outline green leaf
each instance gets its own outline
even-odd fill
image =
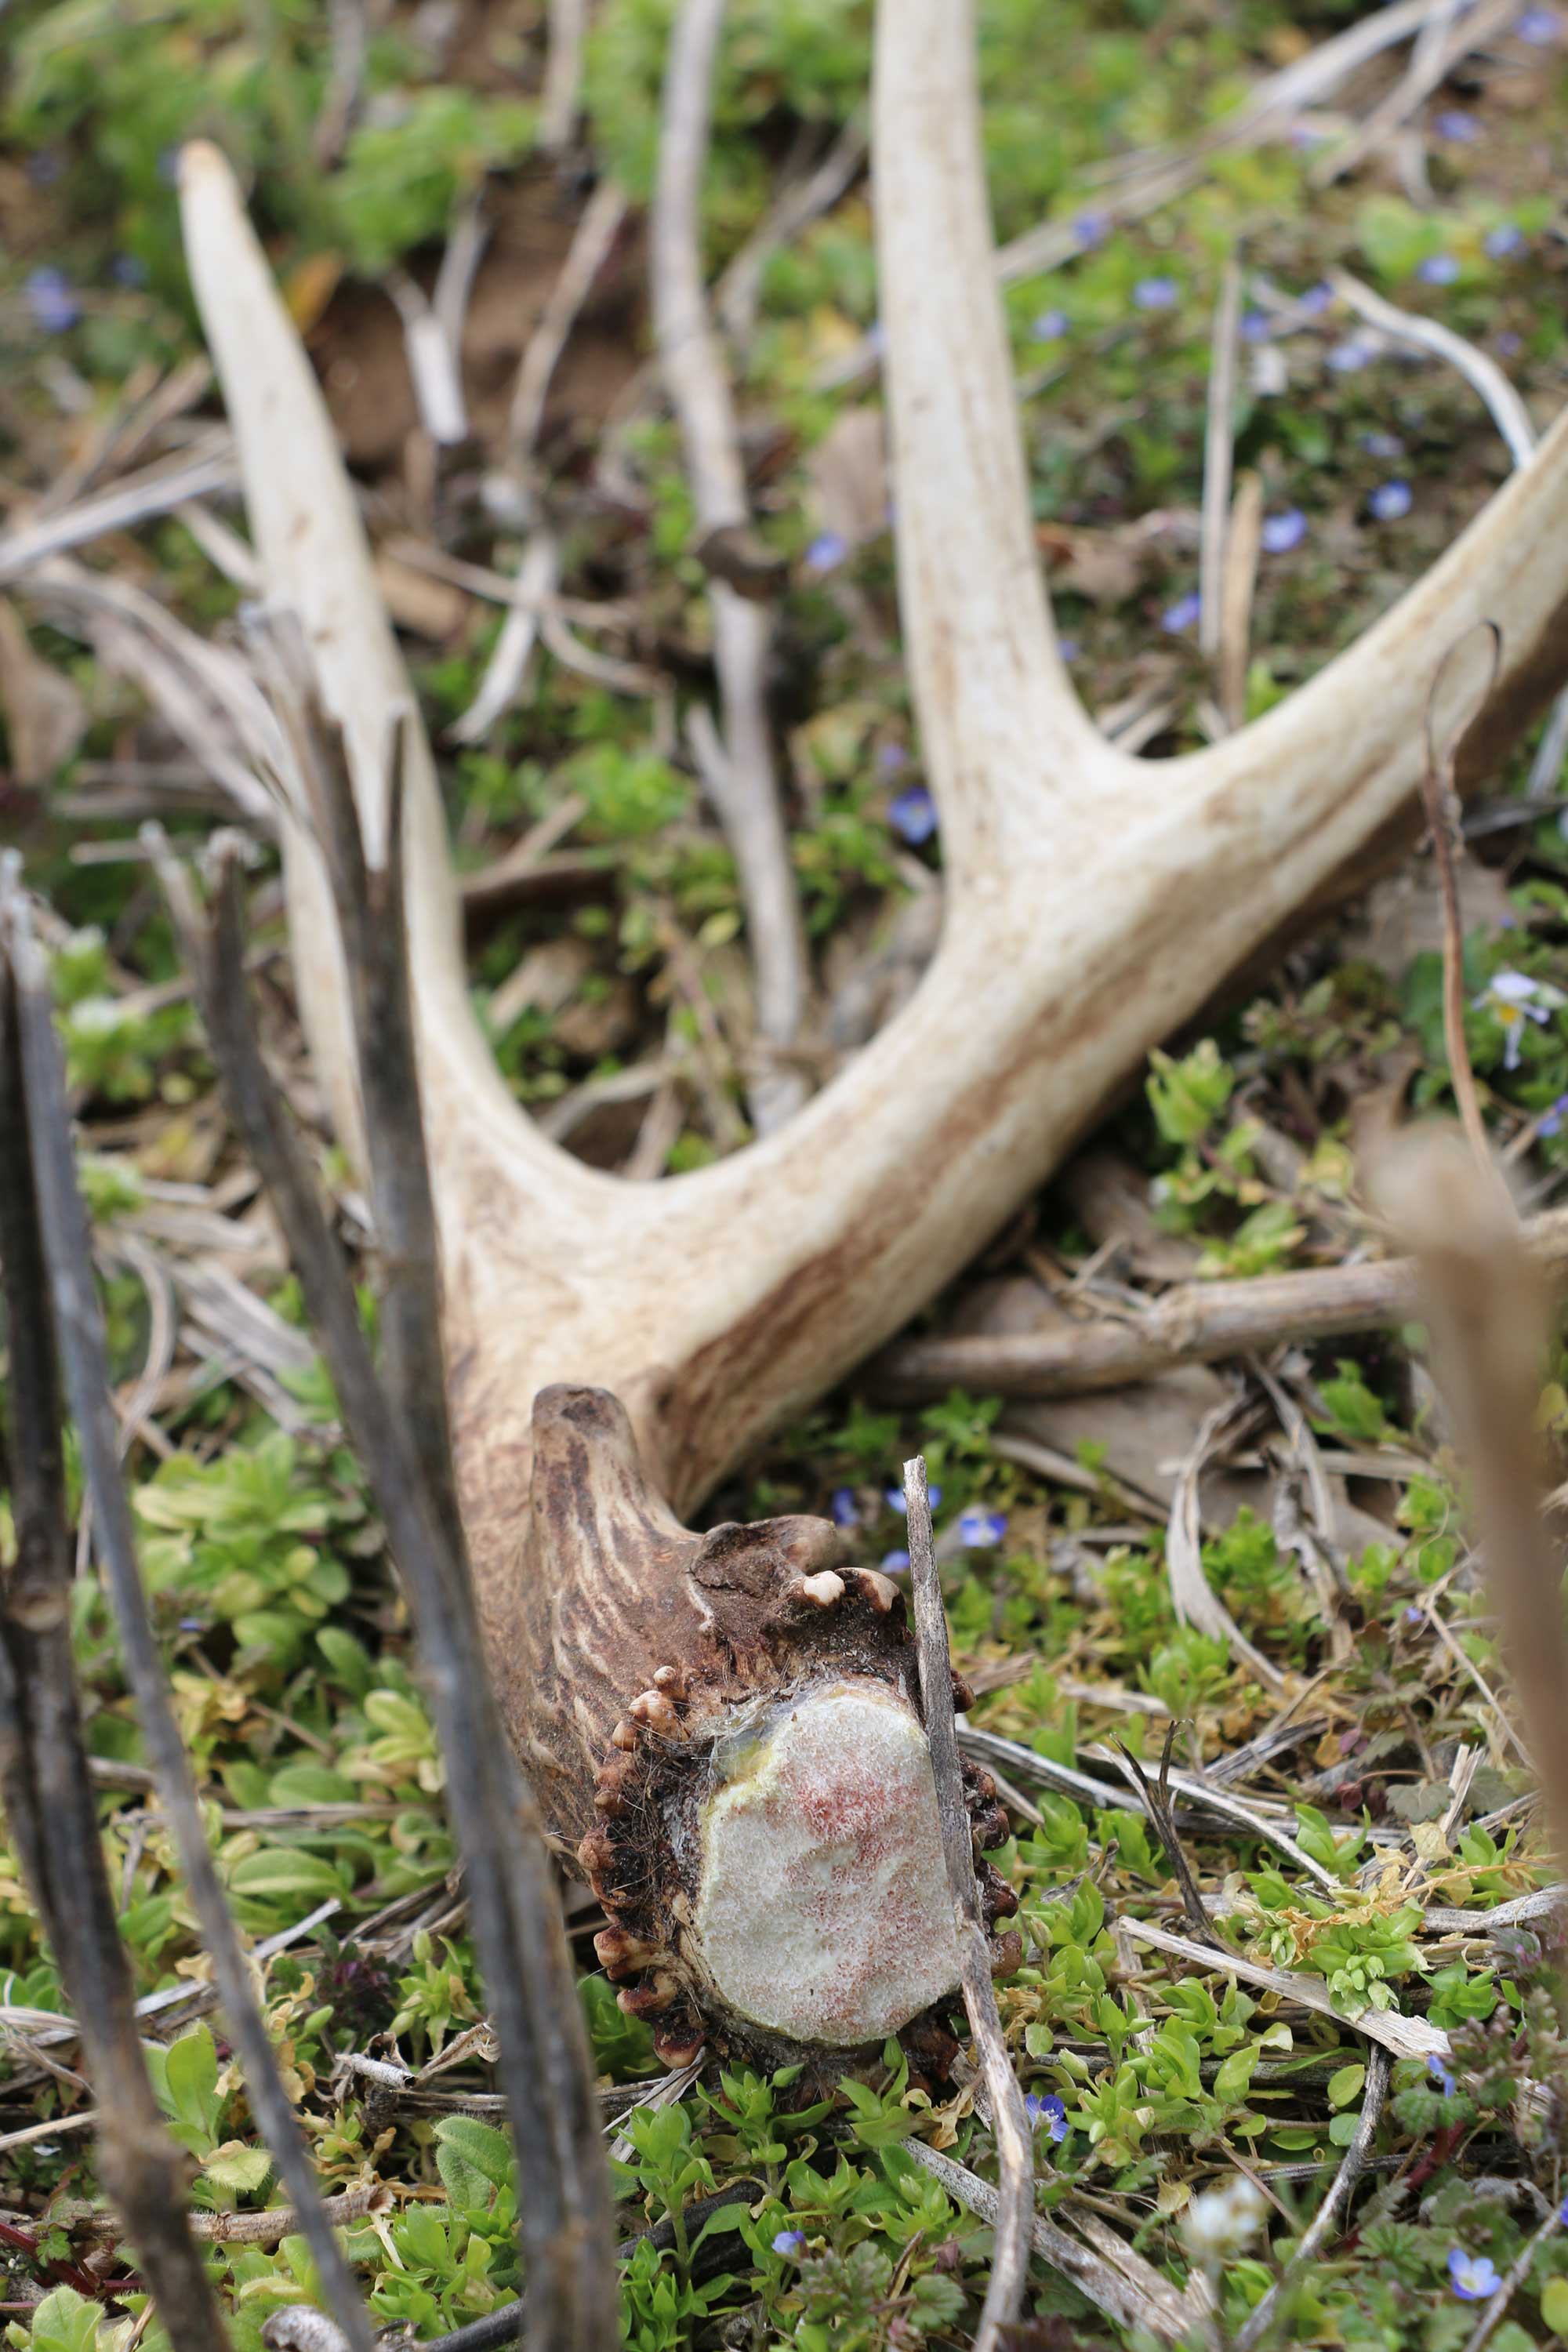
[[[435,2127],[438,2144],[437,2165],[445,2180],[448,2176],[443,2156],[454,2157],[458,2165],[478,2175],[489,2189],[510,2184],[513,2167],[510,2141],[503,2132],[471,2116],[455,2115],[441,2118]]]
[[[1541,2295],[1541,2308],[1543,2323],[1555,2335],[1568,2337],[1568,2277],[1558,2275],[1547,2280]],[[35,2317],[34,2333],[37,2343],[39,2321],[44,2306],[40,2306],[38,2315]]]
[[[1247,2093],[1258,2053],[1257,2044],[1248,2044],[1236,2051],[1222,2063],[1215,2076],[1214,2088],[1215,2098],[1228,2105],[1244,2099]]]
[[[1360,2095],[1365,2080],[1366,2069],[1363,2063],[1352,2063],[1338,2069],[1329,2080],[1327,2090],[1330,2105],[1336,2109],[1344,2107]]]
[[[169,2045],[164,2077],[166,2105],[173,2119],[205,2147],[210,2146],[216,2137],[220,2103],[217,2094],[217,2064],[216,2046],[209,2028],[200,2023]]]
[[[31,2339],[32,2352],[93,2352],[100,2324],[104,2315],[102,2306],[65,2284],[53,2290],[36,2307],[32,2315]]]
[[[254,2194],[264,2187],[273,2168],[269,2152],[264,2147],[249,2148],[234,2142],[208,2158],[203,2168],[204,2178],[222,2188],[241,2194]]]
[[[235,1894],[254,1896],[294,1896],[309,1906],[331,1896],[340,1896],[346,1891],[341,1871],[327,1858],[299,1849],[265,1847],[238,1860],[230,1873],[229,1885]]]
[[[708,2219],[689,2243],[693,2252],[711,2235],[728,2232],[738,2232],[750,2216],[750,2207],[743,2202],[734,2202],[717,2209]]]

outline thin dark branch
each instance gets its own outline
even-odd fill
[[[924,1718],[937,1792],[948,1881],[953,1899],[962,1984],[969,2021],[992,2105],[1001,2184],[992,2273],[974,2343],[976,2352],[994,2352],[1021,2311],[1035,2217],[1032,2138],[1022,2094],[1006,2051],[991,1971],[991,1953],[983,1921],[958,1753],[949,1641],[934,1549],[925,1463],[920,1455],[903,1465],[918,1663]]]
[[[1375,2043],[1369,2046],[1363,2105],[1355,2131],[1324,2200],[1283,2273],[1252,2311],[1235,2342],[1234,2352],[1254,2352],[1272,2326],[1285,2298],[1318,2258],[1339,2218],[1346,2212],[1356,2183],[1366,2164],[1381,2117],[1390,2078],[1391,2062],[1388,2053]]]
[[[244,977],[245,942],[240,870],[220,848],[212,915],[198,910],[184,874],[159,844],[159,872],[180,930],[229,1109],[273,1202],[357,1453],[411,1597],[427,1688],[447,1768],[454,1823],[464,1853],[477,1945],[500,2045],[501,2072],[513,2122],[532,2345],[581,2352],[617,2343],[618,2310],[607,2186],[568,1948],[536,1808],[511,1756],[485,1666],[466,1558],[454,1552],[414,1451],[378,1380],[362,1327],[350,1273],[331,1234],[303,1148],[257,1043]],[[395,1042],[361,1063],[371,1170],[395,1157],[402,1174],[389,1199],[377,1189],[377,1219],[402,1218],[402,1229],[382,1228],[395,1264],[416,1254],[420,1211],[408,1205],[416,1138],[424,1166],[412,1047],[399,1075],[395,1039],[407,1036],[406,995],[377,1001],[369,1025]],[[409,1306],[406,1330],[415,1333],[420,1309]]]
[[[137,1561],[132,1519],[121,1471],[100,1310],[93,1281],[90,1227],[78,1190],[61,1052],[53,1022],[47,966],[18,901],[9,917],[9,947],[26,1097],[26,1116],[49,1296],[67,1395],[79,1433],[97,1552],[115,1613],[125,1668],[154,1775],[243,2072],[252,2113],[270,2148],[322,2280],[324,2293],[354,2352],[373,2352],[374,2335],[348,2264],[321,2210],[315,2172],[251,1987],[249,1969],[209,1851],[194,1780],[166,1686]]]
[[[1136,1792],[1173,1869],[1189,1921],[1203,1941],[1215,1941],[1199,1887],[1186,1857],[1176,1825],[1169,1780],[1169,1768],[1177,1724],[1173,1719],[1166,1727],[1158,1784],[1152,1783],[1141,1765],[1119,1737],[1111,1742]]]
[[[98,2104],[97,2154],[105,2186],[125,2225],[175,2352],[209,2352],[227,2340],[218,2306],[186,2219],[184,2161],[158,2116],[138,2032],[132,1976],[118,1929],[78,1703],[68,1623],[72,1568],[58,1379],[33,1173],[28,1156],[17,1007],[4,941],[0,939],[0,1250],[9,1359],[11,1496],[18,1559],[0,1591],[0,1786],[13,1836],[77,2014]]]

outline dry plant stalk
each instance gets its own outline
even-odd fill
[[[1471,1488],[1475,1525],[1545,1805],[1555,1853],[1568,1856],[1568,1639],[1563,1603],[1563,1559],[1542,1513],[1550,1481],[1537,1413],[1549,1327],[1542,1283],[1521,1243],[1517,1219],[1496,1171],[1480,1167],[1452,1129],[1415,1130],[1387,1148],[1373,1175],[1376,1205],[1417,1258],[1435,1370]]]
[[[1292,699],[1197,756],[1146,768],[1100,736],[1071,692],[1040,578],[985,205],[970,6],[963,0],[884,0],[877,16],[872,134],[904,634],[927,772],[942,813],[947,922],[921,989],[847,1070],[777,1130],[713,1166],[657,1184],[620,1182],[572,1159],[526,1119],[501,1083],[469,1010],[435,767],[416,723],[406,731],[405,820],[413,1012],[429,1135],[460,1512],[506,1722],[554,1840],[585,1867],[611,1913],[605,1958],[673,2059],[710,2044],[837,2051],[918,2020],[957,1982],[927,1753],[900,1605],[818,1520],[689,1534],[680,1520],[768,1430],[822,1393],[927,1301],[1063,1157],[1145,1053],[1405,815],[1419,780],[1419,713],[1437,652],[1483,616],[1503,631],[1502,674],[1465,761],[1476,773],[1561,682],[1568,567],[1568,426],[1561,423],[1424,583]],[[413,706],[323,404],[220,157],[200,147],[186,154],[182,205],[194,287],[228,404],[266,593],[300,614],[326,708],[342,725],[364,839],[380,856],[379,777],[394,715]],[[363,1157],[343,940],[313,826],[295,811],[281,827],[296,972],[316,1070],[344,1144]],[[664,219],[685,240],[675,279],[695,332],[708,324],[689,237],[698,141],[689,137]],[[888,1934],[885,1883],[858,1860],[884,1827],[906,1842],[881,1853],[911,1905],[908,1934]],[[690,0],[692,36],[714,23],[714,0]]]
[[[1019,2314],[1026,2278],[1035,2204],[1032,2137],[1021,2091],[1006,2046],[992,1980],[994,1959],[974,1858],[984,1830],[970,1819],[955,1730],[953,1677],[933,1535],[924,1458],[917,1455],[903,1466],[921,1688],[965,2006],[990,2102],[1001,2179],[992,2270],[974,2345],[975,2352],[994,2352]],[[1013,1937],[1013,1964],[1022,1958],[1021,1939]]]

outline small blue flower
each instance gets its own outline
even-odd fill
[[[989,1512],[978,1506],[972,1506],[961,1513],[957,1524],[959,1535],[965,1548],[973,1549],[991,1549],[1000,1543],[1005,1535],[1008,1521],[1005,1515]]]
[[[1070,664],[1079,658],[1081,650],[1079,642],[1070,636],[1062,636],[1058,639],[1058,654],[1064,664]]]
[[[1412,1603],[1406,1606],[1403,1612],[1403,1619],[1405,1623],[1415,1626],[1426,1622],[1426,1612],[1419,1604]]]
[[[1454,2095],[1456,2089],[1456,2078],[1436,2053],[1429,2053],[1426,2061],[1426,2067],[1428,2074],[1446,2097]]]
[[[1384,431],[1373,430],[1361,436],[1361,447],[1369,455],[1383,460],[1394,460],[1404,455],[1404,445],[1397,436]]]
[[[1415,273],[1417,279],[1423,283],[1435,286],[1445,286],[1454,283],[1460,274],[1460,266],[1457,257],[1448,252],[1440,252],[1427,257],[1418,264]]]
[[[1439,137],[1453,143],[1463,144],[1472,143],[1479,137],[1479,126],[1472,116],[1459,110],[1448,110],[1439,113],[1435,119],[1433,127]]]
[[[1563,26],[1562,13],[1552,6],[1533,5],[1526,8],[1516,20],[1512,28],[1516,37],[1530,45],[1544,47],[1555,44],[1561,37]]]
[[[1104,211],[1087,209],[1077,215],[1070,225],[1080,250],[1088,251],[1103,243],[1110,228],[1110,217]]]
[[[1560,2223],[1568,2228],[1568,2199],[1565,2199],[1558,2210],[1558,2217]]]
[[[1385,522],[1400,520],[1409,512],[1412,503],[1412,493],[1409,482],[1395,478],[1380,485],[1371,494],[1368,500],[1369,511],[1375,520]]]
[[[1032,339],[1041,343],[1061,340],[1068,332],[1068,321],[1065,313],[1058,309],[1050,309],[1038,314],[1031,323],[1029,331]]]
[[[908,1549],[893,1549],[885,1553],[879,1563],[882,1571],[889,1575],[900,1574],[908,1571],[911,1563]]]
[[[1568,1109],[1568,1094],[1558,1096],[1538,1121],[1537,1131],[1542,1138],[1553,1137],[1562,1130]]]
[[[835,1524],[841,1528],[851,1528],[858,1524],[858,1512],[855,1496],[851,1488],[846,1486],[835,1489],[830,1498],[830,1515]]]
[[[1068,2127],[1064,2103],[1057,2094],[1026,2094],[1025,2104],[1026,2111],[1033,2129],[1047,2128],[1051,2141],[1058,2144],[1068,2137]]]
[[[1516,356],[1522,348],[1521,338],[1511,331],[1506,330],[1498,333],[1494,339],[1494,348],[1500,357],[1510,358]]]
[[[840,533],[827,530],[815,538],[806,551],[805,561],[808,569],[819,572],[825,572],[836,568],[843,562],[848,552],[847,544]]]
[[[889,807],[889,820],[894,831],[910,845],[919,845],[929,840],[938,829],[938,814],[935,804],[926,786],[919,784],[907,788],[894,798]]]
[[[1330,347],[1325,355],[1326,363],[1334,373],[1344,373],[1357,372],[1368,365],[1375,355],[1373,347],[1365,338],[1352,334]]]
[[[1181,633],[1195,625],[1201,614],[1201,599],[1197,592],[1190,592],[1167,607],[1161,616],[1160,626],[1168,634]]]
[[[1497,259],[1505,258],[1520,251],[1526,242],[1523,232],[1514,223],[1504,223],[1489,230],[1483,240],[1485,251],[1489,257]]]
[[[1147,311],[1162,311],[1175,308],[1180,299],[1180,289],[1175,280],[1167,276],[1155,276],[1139,280],[1132,289],[1132,302],[1137,309]]]
[[[772,2242],[772,2251],[787,2257],[797,2258],[805,2247],[806,2238],[805,2231],[800,2230],[785,2230],[776,2233]]]
[[[887,742],[879,747],[877,757],[878,769],[885,775],[899,772],[907,763],[908,755],[903,747],[896,743]]]
[[[1260,533],[1262,549],[1270,553],[1286,553],[1298,547],[1307,536],[1308,525],[1305,518],[1300,509],[1292,508],[1265,518]]]
[[[886,1500],[889,1508],[901,1517],[907,1516],[907,1498],[901,1486],[886,1489]],[[929,1486],[928,1492],[930,1504],[933,1509],[941,1503],[942,1493],[941,1486],[933,1484]]]
[[[50,334],[63,333],[75,325],[80,318],[80,307],[63,271],[50,265],[33,269],[25,281],[23,289],[36,325],[43,332]]]
[[[1256,309],[1244,313],[1240,321],[1239,332],[1244,342],[1256,344],[1268,341],[1272,331],[1272,321],[1267,313]]]
[[[139,289],[146,286],[148,274],[145,265],[135,255],[123,254],[114,257],[110,265],[110,275],[118,285],[132,289]]]
[[[1328,310],[1334,299],[1333,289],[1325,281],[1320,281],[1300,296],[1299,307],[1310,315],[1321,315]]]
[[[26,176],[33,186],[42,188],[52,186],[59,180],[63,166],[58,151],[43,148],[27,158],[25,167]]]
[[[1461,2248],[1454,2247],[1448,2252],[1447,2267],[1454,2294],[1462,2300],[1470,2301],[1488,2298],[1498,2290],[1500,2281],[1492,2261],[1487,2256],[1471,2256]]]

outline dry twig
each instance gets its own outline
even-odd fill
[[[948,1636],[934,1549],[924,1459],[917,1455],[903,1465],[916,1642],[923,1714],[935,1780],[949,1888],[952,1895],[961,1976],[965,2006],[993,2109],[993,2128],[1001,2176],[992,2272],[974,2345],[976,2352],[994,2352],[1021,2310],[1034,2214],[1033,2140],[1021,2093],[1004,2039],[992,1975],[992,1956],[981,1913],[970,1823],[960,1772]]]
[[[725,0],[684,0],[672,31],[664,84],[658,172],[651,224],[651,291],[660,365],[680,431],[698,526],[703,536],[746,531],[749,519],[734,407],[721,350],[709,316],[701,268],[700,191],[710,134],[711,90]],[[721,716],[722,760],[704,761],[704,779],[736,859],[754,970],[758,1030],[763,1048],[784,1055],[795,1045],[805,1008],[807,986],[804,938],[780,801],[763,692],[772,627],[765,610],[718,577],[709,584]],[[748,1091],[759,1132],[780,1126],[805,1099],[805,1087],[797,1072],[777,1066],[758,1071]]]
[[[378,1380],[358,1317],[351,1276],[329,1227],[302,1146],[259,1051],[248,1005],[239,865],[231,847],[219,849],[212,910],[200,910],[183,869],[164,852],[158,862],[233,1117],[272,1199],[353,1441],[410,1592],[468,1878],[476,1939],[496,2022],[518,2156],[520,2210],[529,2278],[531,2341],[576,2352],[615,2344],[617,2327],[607,2194],[575,1982],[537,1814],[500,1724],[482,1654],[447,1446],[436,1251],[412,1034],[403,905],[400,744],[389,745],[378,865],[369,863],[341,759],[298,698],[298,649],[284,637],[270,667],[328,866],[343,938],[378,1234],[396,1274],[384,1302],[388,1386]]]
[[[6,1135],[25,1143],[31,1159],[41,1276],[47,1281],[67,1397],[79,1434],[92,1515],[94,1548],[103,1568],[142,1734],[244,2075],[250,2106],[296,2207],[327,2295],[353,2352],[372,2352],[372,2332],[351,2273],[321,2208],[312,2162],[279,2071],[268,2028],[255,2000],[249,1969],[210,1853],[195,1788],[161,1664],[137,1559],[129,1506],[121,1476],[100,1309],[93,1286],[90,1229],[78,1189],[60,1048],[54,1026],[48,972],[18,895],[13,895],[5,918],[16,1045],[12,1065],[20,1116],[6,1121]],[[78,2003],[84,2034],[90,2029],[86,2009]]]
[[[1328,2192],[1286,2269],[1249,2315],[1235,2341],[1235,2352],[1254,2352],[1270,2328],[1286,2296],[1319,2256],[1340,2214],[1345,2210],[1373,2146],[1387,2091],[1391,2071],[1388,2054],[1375,2044],[1369,2050],[1362,2107],[1354,2133]]]
[[[1184,1364],[1215,1361],[1285,1343],[1398,1328],[1419,1314],[1419,1276],[1414,1259],[1394,1259],[1294,1273],[1178,1286],[1126,1319],[1103,1318],[1037,1333],[937,1337],[901,1342],[873,1360],[877,1393],[897,1402],[923,1402],[944,1396],[956,1385],[975,1392],[1044,1399],[1093,1392],[1148,1381]],[[1555,1286],[1568,1276],[1568,1212],[1554,1211],[1524,1222],[1520,1234],[1538,1280]]]
[[[1242,282],[1240,265],[1233,256],[1225,265],[1213,330],[1207,401],[1200,545],[1200,646],[1211,661],[1219,650],[1221,639],[1221,582],[1225,568],[1234,453],[1234,412]]]
[[[1547,1334],[1541,1284],[1521,1242],[1517,1220],[1495,1171],[1479,1167],[1450,1133],[1430,1129],[1399,1139],[1376,1172],[1376,1195],[1391,1223],[1415,1244],[1437,1381],[1468,1473],[1486,1567],[1559,1857],[1568,1853],[1568,1648],[1561,1603],[1561,1559],[1542,1515],[1549,1480],[1536,1419]]]

